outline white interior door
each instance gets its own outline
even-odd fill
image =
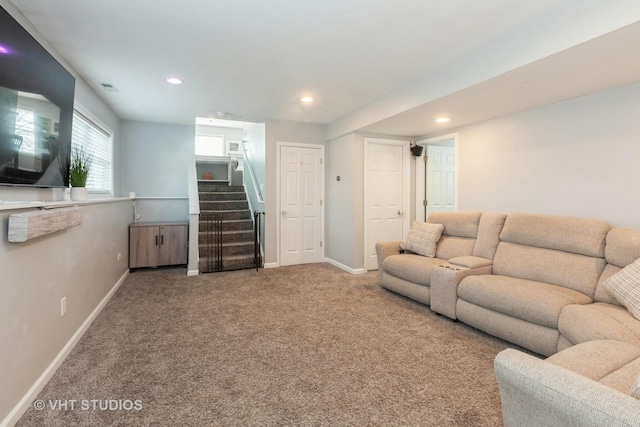
[[[409,199],[409,163],[409,141],[382,140],[369,138],[365,138],[365,269],[370,270],[378,269],[375,247],[376,242],[402,239],[409,228],[409,217],[408,213]]]
[[[455,148],[457,140],[457,134],[449,134],[416,142],[424,148],[423,156],[415,157],[415,220],[420,221],[425,221],[431,211],[456,211],[456,165]]]
[[[454,147],[434,145],[428,145],[427,150],[426,175],[427,215],[432,212],[437,211],[451,211],[455,210],[455,196],[454,192],[455,174],[455,153]]]
[[[289,265],[320,262],[324,261],[323,241],[323,213],[322,202],[323,180],[322,149],[297,146],[280,145],[280,265]]]

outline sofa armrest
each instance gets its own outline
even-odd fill
[[[478,257],[458,257],[461,258],[476,258],[476,260],[484,260],[489,261],[488,265],[481,265],[485,263],[478,263],[480,266],[472,268],[462,266],[451,263],[451,260],[445,264],[436,268],[431,271],[430,282],[431,293],[430,308],[437,313],[442,314],[452,319],[457,319],[456,310],[456,305],[458,297],[457,290],[460,283],[465,277],[473,275],[482,275],[491,274],[492,266],[491,261]],[[459,259],[455,257],[453,260]]]
[[[459,257],[449,259],[448,264],[463,267],[470,268],[474,268],[490,266],[492,265],[492,261],[488,259],[476,256],[463,256]]]
[[[518,426],[574,426],[578,427],[599,426],[638,426],[640,421],[640,401],[630,396],[569,370],[513,349],[507,349],[498,354],[494,362],[494,369],[499,386],[505,427]]]
[[[378,263],[378,265],[380,268],[383,261],[387,256],[394,255],[400,254],[400,240],[396,240],[398,241],[393,241],[379,242],[375,245]]]
[[[400,246],[401,240],[396,240],[394,241],[378,242],[375,246],[376,251],[378,268],[380,282],[382,280],[382,276],[383,272],[382,268],[382,264],[385,258],[391,255],[396,255],[400,254]]]

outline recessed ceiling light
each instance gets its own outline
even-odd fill
[[[166,82],[175,85],[179,85],[183,83],[184,82],[180,79],[175,77],[169,77],[165,79]]]
[[[305,96],[300,98],[300,101],[304,103],[310,103],[314,101],[314,98],[313,98],[309,96]]]
[[[450,118],[446,117],[441,117],[434,120],[438,123],[445,123],[450,121]]]

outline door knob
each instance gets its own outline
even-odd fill
[[[402,211],[400,210],[399,209],[397,213],[399,217],[400,216],[402,215]]]
[[[287,213],[286,210],[282,210],[281,213],[283,216],[286,216]]]

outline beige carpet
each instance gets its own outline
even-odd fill
[[[325,263],[256,271],[250,270],[186,277],[183,270],[136,271],[129,276],[39,396],[46,406],[43,410],[30,409],[19,422],[19,426],[93,426],[114,425],[171,426],[502,426],[498,389],[492,367],[494,356],[508,344],[461,324],[436,315],[426,307],[385,290],[377,285],[377,272],[353,276]],[[66,402],[66,409],[55,405]]]

